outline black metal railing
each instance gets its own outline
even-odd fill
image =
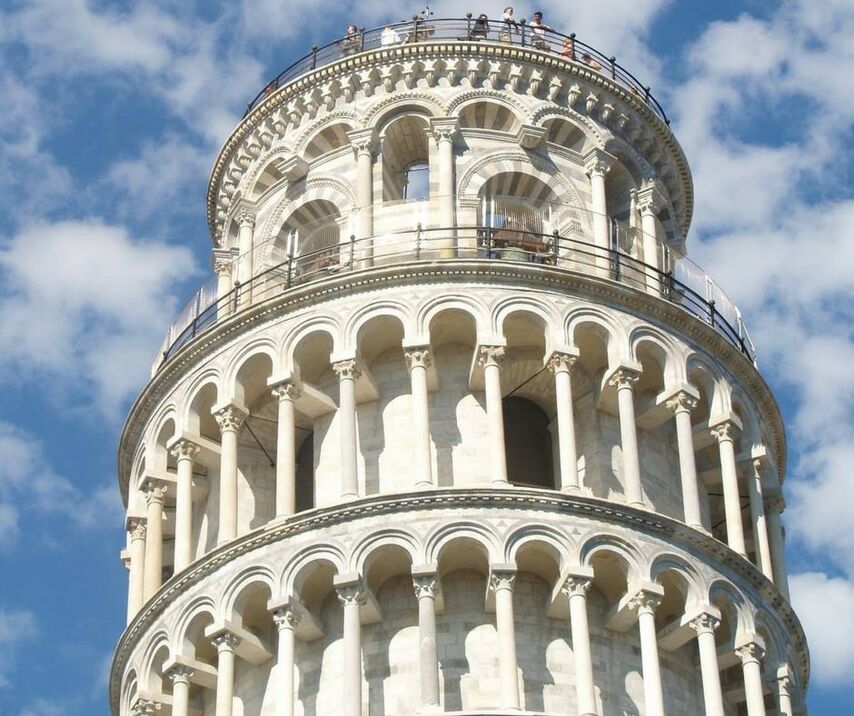
[[[735,306],[727,299],[726,311],[719,309],[714,295],[725,296],[716,286],[717,294],[705,289],[710,281],[706,275],[694,287],[676,277],[673,270],[660,270],[629,255],[617,247],[605,247],[556,233],[544,234],[518,228],[467,227],[416,229],[390,233],[359,239],[352,236],[336,245],[325,247],[299,255],[290,255],[283,261],[265,268],[244,284],[236,283],[231,291],[203,306],[196,297],[189,305],[196,305],[196,314],[168,336],[154,370],[198,334],[225,318],[295,287],[347,272],[419,262],[440,263],[445,260],[504,261],[531,264],[614,281],[667,300],[708,324],[751,360],[755,361],[755,350]]]
[[[425,19],[419,16],[412,19],[367,30],[363,28],[353,34],[337,38],[321,46],[313,46],[310,52],[285,69],[265,86],[248,105],[245,116],[266,97],[282,86],[302,75],[343,58],[370,50],[407,44],[454,40],[469,42],[485,42],[517,45],[555,54],[599,72],[628,88],[650,107],[669,126],[669,120],[662,106],[652,93],[650,88],[617,62],[615,57],[602,52],[578,39],[574,32],[567,35],[552,29],[533,28],[522,20],[511,25],[501,19],[490,20],[486,28],[469,14],[464,18]]]

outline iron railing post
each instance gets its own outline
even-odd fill
[[[421,244],[421,237],[422,225],[420,221],[416,224],[415,249],[416,260],[420,260]]]
[[[360,36],[359,42],[359,46],[360,52],[364,51],[365,43],[365,29],[366,28],[362,27],[359,32]]]
[[[292,272],[293,256],[289,254],[287,259],[286,276],[286,288],[290,288],[292,284]]]
[[[716,326],[715,325],[715,320],[716,312],[715,301],[716,300],[712,299],[708,301],[709,317],[709,322],[712,327]]]
[[[349,265],[348,266],[349,270],[352,270],[354,266],[355,252],[355,243],[356,239],[355,234],[351,234],[350,237]]]
[[[611,74],[612,79],[616,80],[616,60],[615,56],[611,56],[609,59]]]
[[[312,47],[312,51],[311,70],[316,69],[317,63],[317,58],[318,48],[315,44]]]
[[[467,29],[466,36],[467,41],[471,41],[472,36],[471,23],[472,17],[472,13],[468,12],[466,15],[466,25]]]
[[[233,290],[234,298],[234,311],[238,311],[237,310],[239,303],[239,297],[241,285],[240,281],[236,279],[234,282],[234,292]]]
[[[576,62],[576,52],[575,47],[576,33],[574,32],[569,35],[571,42],[571,60]]]
[[[519,22],[521,28],[520,35],[520,44],[523,48],[525,46],[526,38],[525,32],[526,26],[526,21],[523,17]]]

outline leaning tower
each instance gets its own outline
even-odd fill
[[[809,662],[803,631],[789,604],[780,517],[787,448],[779,408],[756,366],[753,346],[737,309],[710,276],[687,258],[693,197],[689,165],[654,94],[614,59],[573,37],[516,25],[479,26],[470,19],[414,21],[351,35],[312,51],[270,83],[254,100],[216,159],[207,195],[214,272],[174,324],[123,429],[118,456],[120,486],[127,509],[128,622],[111,663],[110,698],[113,716],[386,716],[421,714],[723,715],[804,714]]]

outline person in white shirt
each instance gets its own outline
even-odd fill
[[[386,25],[381,34],[380,43],[383,47],[394,45],[400,43],[400,36],[391,25]]]
[[[528,24],[532,31],[531,45],[538,49],[548,50],[548,44],[545,35],[545,31],[553,29],[551,27],[543,23],[543,13],[538,11],[533,14],[533,20]]]

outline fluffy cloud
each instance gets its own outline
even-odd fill
[[[810,640],[813,672],[817,681],[825,685],[850,687],[854,682],[854,672],[850,669],[854,659],[854,584],[849,580],[842,578],[833,578],[819,572],[807,572],[793,576],[790,582],[793,604],[798,613]]]
[[[132,238],[125,229],[90,220],[35,224],[0,243],[0,276],[2,280],[0,307],[5,320],[0,325],[0,380],[46,374],[65,380],[57,384],[66,387],[64,398],[93,401],[108,415],[115,415],[122,400],[142,382],[153,358],[152,352],[177,309],[176,286],[195,275],[196,267],[188,249],[154,241],[144,242]]]
[[[0,689],[8,687],[10,683],[9,678],[15,665],[16,654],[21,645],[27,643],[37,635],[36,621],[34,615],[28,611],[10,611],[0,607]]]

